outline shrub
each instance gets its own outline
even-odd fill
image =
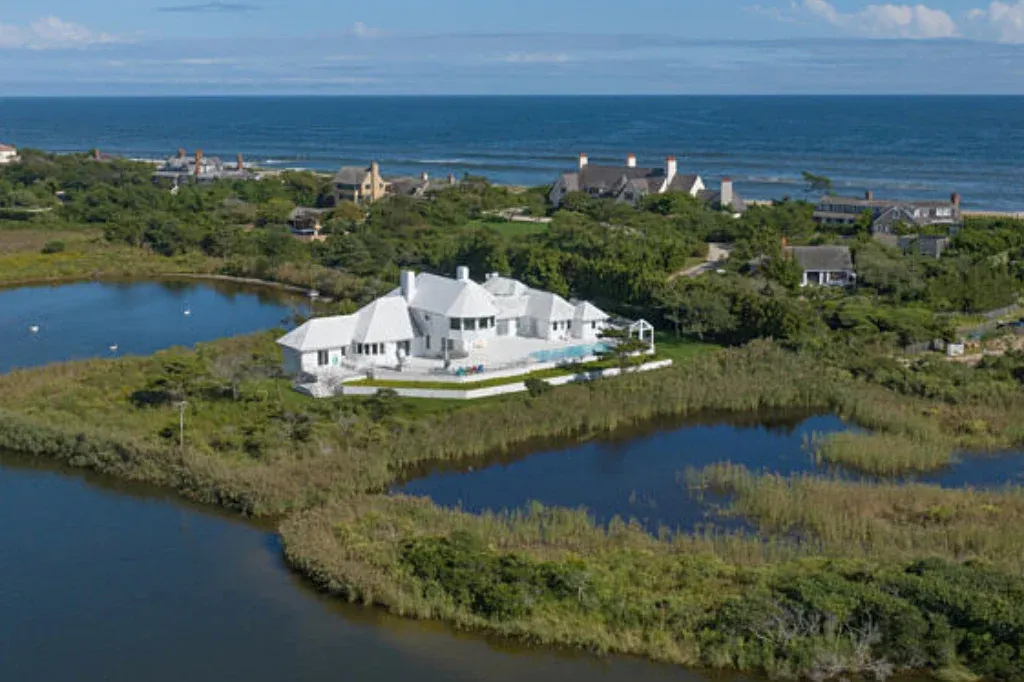
[[[49,241],[43,246],[42,251],[43,254],[56,254],[65,251],[65,245],[64,241],[54,240],[53,241]]]
[[[541,396],[553,390],[553,386],[546,381],[535,377],[527,378],[524,383],[529,395],[532,397],[536,397]]]

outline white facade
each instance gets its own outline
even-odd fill
[[[0,143],[0,165],[4,165],[16,162],[20,160],[17,150],[14,146],[12,146]]]
[[[470,279],[468,269],[459,267],[455,279],[408,271],[401,274],[400,287],[351,315],[314,318],[277,341],[283,348],[285,373],[293,376],[306,375],[318,376],[373,367],[401,367],[408,358],[426,358],[448,363],[486,350],[505,346],[506,350],[517,347],[513,339],[529,338],[594,344],[607,325],[608,315],[588,302],[572,304],[558,295],[532,289],[517,281],[491,274],[482,285]]]

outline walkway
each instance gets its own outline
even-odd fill
[[[729,259],[733,246],[730,244],[708,243],[708,252],[704,262],[676,272],[672,274],[668,278],[670,282],[680,277],[693,278],[698,277],[710,271],[718,269]]]

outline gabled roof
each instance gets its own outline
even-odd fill
[[[359,343],[377,343],[410,340],[414,338],[408,307],[403,297],[399,296],[386,296],[376,300],[358,311],[355,315],[358,319],[353,335],[352,340]]]
[[[792,255],[799,265],[805,271],[827,271],[831,272],[846,271],[853,271],[853,264],[850,248],[843,246],[804,246],[802,247],[787,247],[786,252]]]
[[[705,202],[717,210],[721,210],[721,190],[702,190],[697,193],[696,197],[700,200]],[[734,213],[743,213],[748,209],[745,200],[733,189],[733,196],[730,208]]]
[[[332,180],[336,183],[351,185],[361,185],[366,177],[366,174],[370,172],[369,168],[358,166],[341,167]]]
[[[307,352],[340,348],[350,345],[358,320],[357,315],[348,315],[317,318],[311,319],[296,329],[277,340],[278,345],[301,352]]]
[[[490,293],[479,284],[470,280],[451,279],[421,272],[416,278],[416,295],[409,304],[410,308],[440,315],[450,318],[470,318],[497,317],[500,312]],[[391,294],[400,296],[400,290],[395,290]]]
[[[608,315],[592,304],[586,301],[576,304],[573,319],[584,322],[603,321],[609,319]]]
[[[17,150],[14,146],[5,144],[4,143],[0,143],[0,151],[5,151],[9,152],[14,151],[16,152]]]
[[[569,320],[574,318],[575,312],[574,307],[561,297],[553,293],[531,290],[526,308],[526,316],[531,318],[550,321],[557,320]]]
[[[695,186],[702,182],[700,176],[696,174],[676,174],[666,190],[668,192],[679,192],[692,193]]]
[[[526,296],[530,290],[526,285],[516,279],[500,276],[494,276],[488,278],[482,285],[485,290],[497,297]]]

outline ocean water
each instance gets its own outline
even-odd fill
[[[738,191],[750,199],[805,196],[800,174],[805,170],[832,177],[839,192],[859,193],[871,188],[879,197],[940,198],[958,190],[967,209],[1024,210],[1024,97],[790,97],[245,97],[197,98],[0,98],[0,140],[60,152],[100,149],[137,158],[163,158],[181,147],[230,158],[241,152],[250,161],[273,168],[329,169],[379,159],[386,174],[480,173],[500,182],[531,185],[551,182],[559,172],[574,167],[578,153],[587,152],[593,162],[622,162],[628,153],[638,154],[640,165],[661,165],[668,154],[678,156],[680,172],[700,173],[710,185],[726,174],[735,180]]]

